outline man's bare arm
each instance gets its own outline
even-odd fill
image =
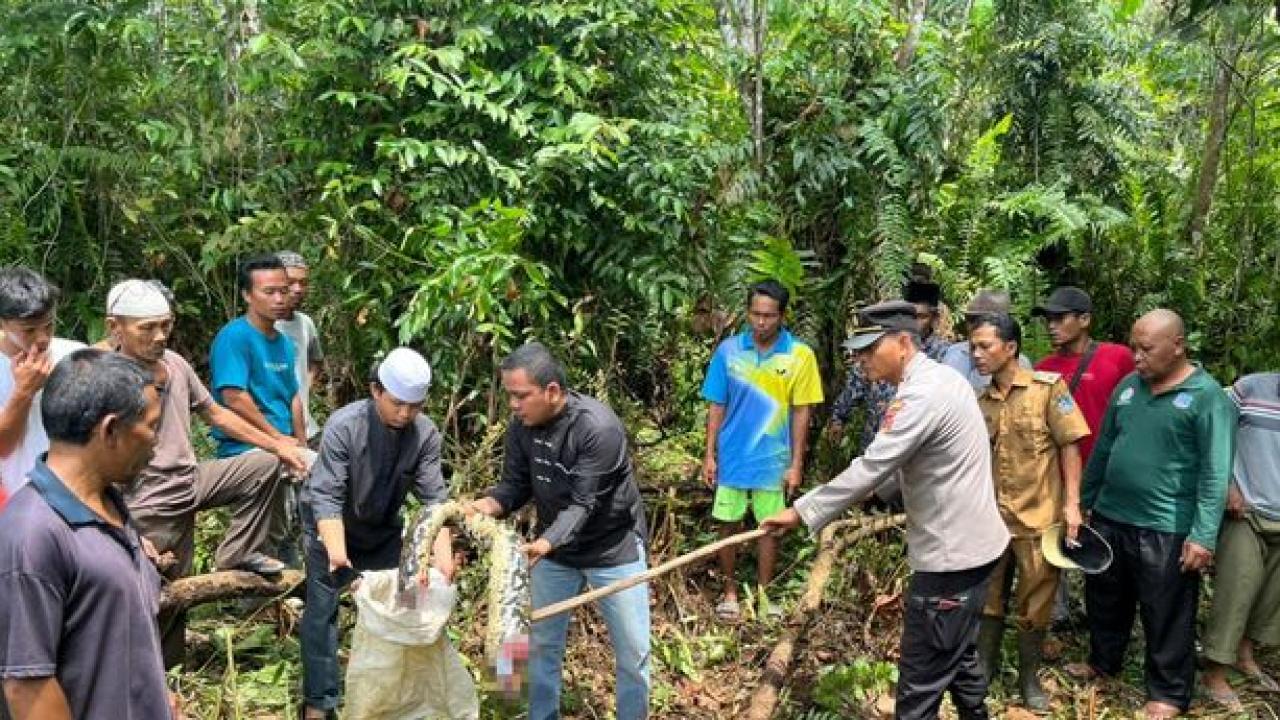
[[[229,409],[253,426],[276,440],[287,439],[288,436],[274,428],[267,420],[255,403],[249,392],[239,388],[226,387],[222,389],[223,404]]]
[[[8,704],[10,716],[15,720],[72,720],[73,717],[63,690],[55,677],[45,677],[33,679],[6,679],[3,683],[5,697]]]

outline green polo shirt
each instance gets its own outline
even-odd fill
[[[1149,385],[1135,372],[1125,377],[1113,392],[1096,445],[1085,472],[1082,505],[1119,522],[1163,532],[1187,535],[1190,540],[1212,551],[1224,508],[1232,463],[1237,411],[1221,386],[1205,371],[1198,367],[1186,380],[1162,394],[1152,395]]]

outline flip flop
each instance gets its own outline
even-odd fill
[[[1280,692],[1280,684],[1273,678],[1260,668],[1253,670],[1248,670],[1236,666],[1235,669],[1256,684],[1260,690],[1268,692]]]
[[[1215,691],[1201,683],[1201,688],[1205,696],[1214,702],[1220,705],[1231,713],[1240,713],[1244,711],[1244,706],[1236,692],[1232,690],[1220,691]]]
[[[1067,675],[1080,682],[1089,682],[1101,677],[1101,673],[1089,664],[1084,662],[1078,663],[1069,663],[1063,668]]]
[[[740,607],[737,600],[724,599],[715,608],[715,612],[718,619],[725,621],[735,621],[740,619]]]

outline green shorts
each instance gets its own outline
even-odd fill
[[[748,490],[718,485],[715,493],[712,516],[716,520],[724,522],[738,522],[744,519],[749,503],[757,523],[782,511],[786,506],[785,494],[781,489],[771,490]]]

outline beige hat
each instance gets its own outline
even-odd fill
[[[1055,524],[1046,530],[1041,538],[1041,549],[1046,561],[1056,567],[1066,569],[1079,569],[1088,574],[1096,574],[1105,571],[1110,565],[1113,559],[1113,552],[1106,540],[1088,525],[1080,525],[1076,542],[1072,543],[1065,537],[1065,527],[1061,524]]]

